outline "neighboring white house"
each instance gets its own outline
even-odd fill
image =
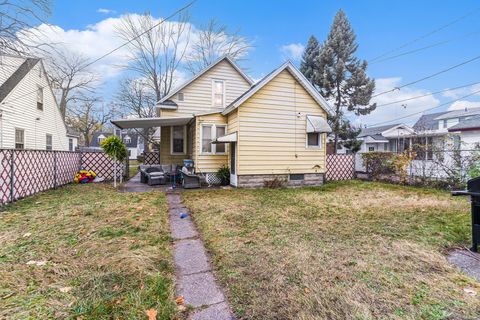
[[[144,148],[143,138],[139,134],[132,132],[118,132],[117,135],[122,137],[122,140],[126,146],[129,158],[131,160],[137,159],[138,156],[143,152]],[[88,149],[101,150],[100,142],[112,135],[112,133],[103,132],[99,131],[92,134],[92,140]]]
[[[426,175],[438,177],[444,176],[438,167],[439,157],[444,164],[453,161],[453,155],[469,156],[467,154],[480,147],[480,108],[449,111],[422,115],[412,127],[402,124],[366,128],[361,131],[358,139],[364,141],[357,157],[356,165],[359,172],[364,170],[361,159],[361,154],[367,152],[401,152],[407,149],[411,148],[417,151],[417,158],[411,162],[411,170],[414,175]]]
[[[0,55],[0,148],[11,149],[68,150],[70,149],[67,129],[48,79],[42,60],[35,58],[26,58],[8,55]],[[70,135],[74,146],[78,137]]]

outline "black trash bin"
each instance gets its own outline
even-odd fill
[[[472,179],[467,182],[467,190],[457,191],[452,191],[452,196],[470,196],[471,200],[471,209],[472,231],[472,246],[470,250],[474,252],[478,252],[478,246],[480,242],[480,177]]]

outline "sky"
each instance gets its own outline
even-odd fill
[[[474,0],[454,1],[409,0],[397,1],[366,0],[362,1],[302,0],[253,1],[249,0],[230,1],[198,0],[189,10],[191,24],[196,28],[200,28],[213,18],[251,40],[254,47],[240,64],[253,79],[259,79],[289,59],[298,65],[304,46],[311,34],[322,42],[326,37],[335,14],[340,8],[345,11],[357,36],[358,48],[357,57],[369,61],[390,51],[389,57],[435,44],[432,48],[384,61],[374,61],[369,64],[368,75],[376,80],[376,92],[383,92],[432,74],[480,55],[480,3]],[[55,33],[52,37],[81,52],[90,59],[98,57],[123,42],[115,35],[115,25],[122,15],[149,12],[156,18],[165,17],[190,1],[57,1],[53,2],[53,12],[49,20]],[[451,91],[402,103],[379,107],[368,116],[350,118],[358,125],[377,125],[388,121],[412,124],[421,114],[394,121],[397,118],[431,109],[424,112],[437,112],[450,109],[480,106],[480,94],[474,95],[452,103],[447,102],[480,90],[480,84],[460,90]],[[388,94],[381,95],[373,100],[379,104],[384,104],[480,81],[480,59],[461,67]],[[121,78],[125,76],[125,70],[117,66],[125,62],[127,52],[121,51],[99,62],[94,69],[102,75],[103,84],[99,87],[100,95],[106,100],[111,99]],[[391,50],[410,42],[408,46],[396,51]],[[187,78],[187,73],[181,76]]]

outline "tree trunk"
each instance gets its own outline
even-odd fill
[[[336,112],[335,116],[334,127],[334,154],[337,154],[337,152],[338,136],[340,116],[341,98],[340,85],[341,84],[337,83],[337,97],[336,108],[335,112]]]

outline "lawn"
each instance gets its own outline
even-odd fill
[[[220,280],[227,289],[227,295],[239,319],[476,319],[480,313],[479,295],[471,296],[466,288],[480,293],[480,285],[448,264],[445,258],[447,247],[468,245],[470,235],[469,204],[467,198],[452,198],[447,192],[357,181],[330,184],[323,187],[302,189],[226,190],[199,191],[184,193],[184,199],[202,233]]]
[[[141,163],[138,162],[138,160],[129,160],[129,176],[130,178],[134,176],[138,173],[138,167]]]
[[[154,308],[158,313],[157,319],[170,319],[175,316],[176,308],[174,302],[174,271],[171,255],[170,237],[167,219],[167,208],[165,196],[160,193],[120,194],[108,185],[71,185],[66,187],[50,191],[19,201],[0,213],[0,319],[146,319],[145,310]]]

